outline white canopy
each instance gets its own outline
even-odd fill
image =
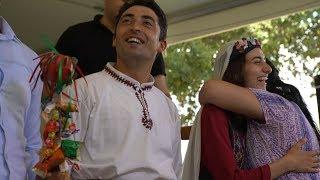
[[[226,31],[253,23],[312,8],[320,7],[320,0],[158,0],[160,6],[164,9],[168,16],[169,25],[168,36],[168,40],[169,44],[177,43]],[[46,35],[55,42],[61,34],[68,26],[81,22],[91,20],[95,14],[103,14],[104,0],[2,0],[2,4],[0,7],[0,15],[4,17],[12,26],[18,35],[23,41],[39,52],[45,48],[40,38],[42,35]]]

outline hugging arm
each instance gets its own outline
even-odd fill
[[[254,119],[263,120],[264,118],[262,109],[260,108],[260,104],[258,100],[254,94],[247,88],[241,87],[224,81],[218,80],[210,80],[205,83],[201,89],[199,94],[199,98],[200,104],[213,104],[223,109],[231,111],[236,113],[241,114]]]
[[[318,169],[320,161],[318,157],[319,156],[319,152],[313,151],[305,151],[301,150],[302,146],[306,143],[306,139],[301,139],[295,144],[290,149],[285,156],[278,160],[277,160],[270,164],[270,168],[271,174],[272,179],[276,178],[281,175],[283,174],[291,171],[296,172],[303,172],[308,173],[306,172],[314,173],[319,172],[319,169]]]
[[[313,151],[305,151],[301,150],[301,146],[305,143],[305,140],[301,140],[290,149],[285,156],[269,164],[263,165],[263,166],[251,169],[240,169],[237,165],[235,160],[231,143],[229,131],[228,118],[223,110],[213,105],[205,105],[202,112],[201,119],[201,165],[206,168],[212,178],[217,179],[231,179],[240,180],[244,179],[248,180],[253,179],[262,179],[260,180],[269,179],[274,179],[290,171],[301,172],[318,172],[319,159],[317,157],[320,153]]]

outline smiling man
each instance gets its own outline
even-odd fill
[[[180,138],[180,123],[177,109],[170,99],[154,86],[154,79],[150,73],[155,57],[166,49],[166,42],[167,24],[165,15],[158,5],[152,0],[139,0],[125,3],[120,10],[118,15],[113,43],[117,51],[117,59],[115,63],[108,63],[103,71],[86,76],[87,84],[81,79],[77,80],[79,95],[79,113],[75,113],[73,117],[80,131],[76,136],[76,140],[83,142],[80,152],[81,161],[76,162],[80,168],[72,172],[72,177],[77,179],[179,179],[181,167]],[[65,93],[69,93],[73,88],[67,88]]]
[[[76,57],[78,60],[78,64],[83,71],[86,75],[101,71],[107,62],[115,62],[117,57],[115,49],[112,45],[113,37],[115,31],[116,21],[116,17],[118,13],[121,6],[126,2],[130,1],[132,0],[104,0],[104,15],[96,15],[92,21],[80,23],[72,26],[63,32],[56,45],[56,49],[62,54]],[[169,98],[170,95],[166,80],[165,63],[162,54],[159,54],[156,58],[154,62],[152,67],[151,72],[155,80],[154,85],[165,93]]]

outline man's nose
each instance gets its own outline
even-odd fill
[[[141,31],[141,23],[138,22],[138,21],[134,21],[136,22],[132,23],[132,30],[139,31]]]

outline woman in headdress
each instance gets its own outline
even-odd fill
[[[318,171],[319,161],[319,134],[312,119],[306,117],[299,107],[304,107],[301,103],[291,101],[299,98],[289,98],[285,95],[294,95],[291,91],[285,90],[286,85],[281,81],[277,74],[273,74],[273,82],[268,82],[275,87],[267,87],[272,93],[266,91],[268,76],[273,70],[267,63],[259,42],[255,39],[243,39],[236,41],[230,42],[220,50],[215,61],[213,80],[206,81],[200,92],[199,99],[201,104],[206,104],[197,115],[191,134],[183,172],[183,179],[229,179],[272,179],[276,178],[283,179],[320,179]]]

